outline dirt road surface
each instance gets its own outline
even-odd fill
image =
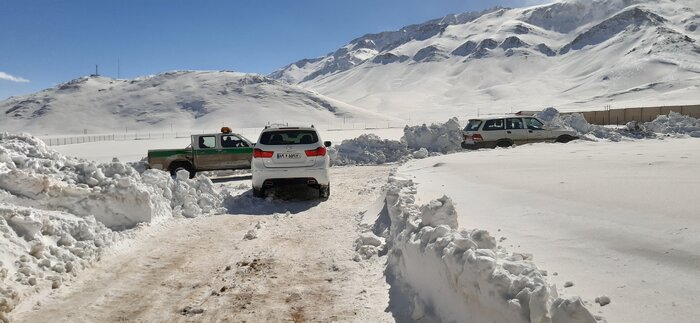
[[[95,266],[82,272],[78,279],[15,311],[12,321],[23,322],[325,322],[333,321],[384,322],[395,320],[387,309],[389,302],[388,286],[383,275],[384,263],[376,257],[358,262],[353,260],[355,253],[353,245],[361,230],[361,212],[379,197],[390,166],[333,168],[332,173],[332,193],[329,201],[305,200],[254,199],[247,188],[247,180],[220,181],[217,185],[224,190],[234,186],[241,195],[233,194],[225,201],[230,214],[206,218],[180,220],[143,229],[130,244],[106,256]]]

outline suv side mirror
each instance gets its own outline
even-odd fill
[[[332,143],[330,142],[332,141],[325,141],[324,144],[325,147],[330,147]]]

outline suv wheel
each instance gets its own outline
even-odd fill
[[[261,198],[265,198],[265,192],[263,188],[259,189],[253,188],[253,196],[256,197]]]
[[[319,197],[324,200],[326,200],[329,198],[330,194],[330,182],[329,185],[325,186],[320,186],[319,189]]]

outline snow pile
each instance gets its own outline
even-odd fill
[[[427,126],[424,124],[420,126],[405,127],[403,139],[411,150],[417,150],[424,148],[431,152],[447,153],[454,151],[461,150],[461,144],[462,140],[461,131],[462,130],[457,118],[451,118],[446,123],[440,124],[434,124]]]
[[[0,188],[11,194],[5,200],[11,203],[46,210],[62,210],[80,216],[93,215],[99,222],[112,229],[128,229],[139,223],[148,222],[173,215],[191,217],[201,214],[217,213],[222,200],[214,190],[211,182],[203,176],[192,180],[179,176],[174,180],[167,173],[154,170],[148,170],[141,174],[128,165],[117,162],[99,164],[64,156],[48,148],[39,140],[27,135],[2,134],[0,138]]]
[[[421,148],[418,150],[413,152],[412,154],[413,158],[418,159],[423,159],[429,157],[430,153],[429,152],[426,148]]]
[[[543,275],[527,255],[509,253],[497,244],[487,231],[458,229],[457,215],[450,198],[443,197],[421,208],[415,205],[416,188],[411,180],[401,178],[394,174],[390,176],[386,201],[391,221],[387,243],[390,247],[387,271],[394,277],[394,284],[413,302],[410,306],[413,320],[469,322],[543,322],[595,323],[595,319],[579,298],[565,299],[559,298],[555,287],[548,284]]]
[[[29,135],[4,134],[0,134],[0,245],[4,246],[0,252],[0,313],[10,311],[19,300],[21,290],[39,290],[43,286],[60,287],[62,281],[99,257],[105,248],[130,235],[132,231],[118,231],[135,227],[140,224],[182,216],[191,217],[222,212],[222,199],[209,179],[202,177],[190,180],[186,174],[179,174],[175,180],[163,171],[148,170],[141,174],[128,165],[117,162],[99,164],[64,156],[50,149],[41,141]]]
[[[0,245],[4,246],[0,254],[0,322],[6,312],[11,311],[21,299],[21,290],[38,291],[42,289],[59,288],[64,280],[76,275],[76,271],[84,268],[99,257],[104,249],[130,235],[126,232],[115,232],[96,221],[94,217],[79,217],[69,213],[54,211],[46,211],[0,203]]]
[[[615,128],[589,124],[581,113],[576,113],[561,115],[557,109],[551,107],[549,107],[534,115],[546,123],[546,125],[552,128],[562,128],[571,129],[577,132],[579,136],[593,140],[603,139],[615,142],[621,141],[624,138],[638,139],[649,138],[653,138],[656,136],[653,130],[646,125],[638,122],[630,122],[623,128]]]
[[[400,161],[410,154],[409,150],[403,142],[392,140],[383,139],[373,134],[364,134],[356,138],[345,140],[339,145],[330,150],[330,156],[333,165],[377,164],[381,164]]]
[[[623,134],[618,129],[591,124],[587,122],[582,114],[578,113],[572,113],[574,114],[560,116],[559,114],[550,122],[544,122],[549,126],[555,128],[566,128],[575,130],[580,136],[593,140],[600,139],[611,140],[609,141],[617,142],[622,140]],[[630,137],[636,137],[631,131],[626,133]]]
[[[655,138],[657,133],[668,135],[688,135],[692,137],[700,137],[700,120],[695,118],[671,111],[668,115],[660,115],[653,121],[643,123],[635,121],[628,122],[623,128],[613,128],[590,124],[585,119],[582,114],[576,113],[564,115],[560,115],[557,109],[551,107],[543,110],[535,115],[551,127],[558,128],[567,128],[575,130],[579,135],[586,136],[592,139],[594,138],[605,139],[613,141],[620,141],[624,137],[637,139],[650,138]]]
[[[700,138],[700,120],[692,117],[686,116],[676,112],[671,112],[667,115],[659,115],[655,120],[645,123],[644,126],[652,131],[664,134],[687,134],[693,137]]]
[[[377,236],[371,232],[363,232],[356,240],[354,244],[356,252],[354,259],[355,261],[359,261],[363,259],[369,259],[378,254],[385,248],[385,242],[384,238]]]

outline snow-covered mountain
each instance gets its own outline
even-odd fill
[[[606,104],[615,107],[684,104],[700,104],[700,13],[700,0],[567,0],[528,8],[508,9],[498,8],[482,12],[454,15],[403,28],[397,31],[365,35],[323,57],[302,60],[271,73],[270,77],[305,87],[351,104],[401,117],[409,116],[426,119],[556,106],[566,109],[599,109]]]
[[[236,127],[254,127],[277,122],[301,124],[342,122],[343,117],[364,120],[387,120],[383,116],[355,107],[296,86],[283,83],[263,76],[231,72],[209,71],[177,71],[129,80],[114,79],[100,76],[83,77],[33,94],[10,98],[0,103],[0,130],[5,131],[23,131],[37,134],[66,133],[82,133],[86,128],[90,133],[128,130],[133,131],[168,130],[197,130],[210,129],[214,131],[225,125]]]

